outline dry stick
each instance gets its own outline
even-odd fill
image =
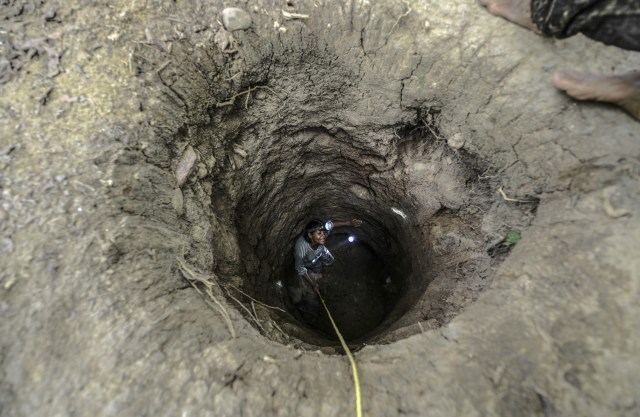
[[[250,92],[257,89],[267,89],[275,95],[281,100],[280,96],[271,88],[267,86],[256,86],[250,87],[248,89],[234,95],[230,97],[226,100],[215,104],[216,107],[222,107],[226,106],[233,105],[236,98],[245,94],[249,95]],[[245,108],[247,108],[248,102],[248,95],[245,102]]]
[[[200,291],[199,287],[198,289],[194,282],[190,281],[188,281],[192,287],[200,294],[204,294]]]
[[[230,294],[230,292],[225,288],[229,297],[231,298],[243,308],[256,323],[262,331],[266,334],[267,334],[266,330],[264,328],[259,322],[256,317],[254,317],[250,310],[241,302]]]
[[[234,329],[231,321],[228,316],[223,316],[225,319],[227,325],[231,334],[232,338],[236,337]],[[224,309],[217,299],[213,298],[213,300],[217,305],[219,307],[218,311],[222,314],[223,309]],[[207,300],[205,300],[205,303],[209,305],[211,307],[217,307]]]
[[[238,76],[242,74],[242,72],[239,72],[234,75],[228,78],[225,78],[224,81],[230,81],[237,77]]]
[[[423,119],[423,122],[425,125],[430,131],[436,139],[441,140],[441,139],[429,125]]]
[[[278,310],[283,312],[285,313],[287,312],[283,309],[278,307],[268,305],[261,302],[253,298],[233,285],[227,284],[223,286],[225,287],[229,287],[240,293],[251,300],[267,308],[272,309]]]
[[[183,20],[178,19],[171,16],[168,16],[167,19],[168,20],[176,22],[186,24],[184,25],[190,26],[191,24]]]
[[[412,10],[410,6],[409,7],[409,2],[405,0],[403,0],[403,3],[407,6],[408,10],[405,13],[398,17],[398,18],[390,30],[388,36],[387,34],[387,38],[389,37],[395,28],[399,23],[402,18],[407,16]]]
[[[217,304],[220,309],[225,318],[229,325],[231,323],[231,319],[230,316],[227,311],[221,303],[217,300],[213,294],[211,287],[207,288],[207,295]],[[236,332],[231,332],[234,333]]]
[[[265,86],[267,85],[258,85],[252,88],[255,90],[259,88],[264,88],[265,90],[269,90],[274,96],[278,97],[278,99],[282,100],[278,94],[270,87]],[[250,94],[247,94],[247,97],[244,103],[244,108],[247,109],[249,105],[249,98]],[[251,93],[251,89],[250,87],[247,93]]]
[[[234,103],[235,99],[236,98],[244,94],[246,94],[250,93],[253,89],[253,87],[250,87],[249,89],[236,94],[224,101],[219,103],[216,103],[216,107],[222,107],[235,104]]]
[[[197,287],[194,282],[195,281],[202,283],[206,288],[207,295],[215,302],[215,306],[206,300],[205,302],[219,312],[225,320],[231,334],[232,338],[236,337],[234,329],[229,315],[226,309],[216,298],[213,294],[212,289],[214,283],[212,282],[210,277],[203,277],[188,266],[185,261],[177,258],[180,270],[183,276],[194,288],[198,293],[203,294]]]
[[[498,173],[494,175],[483,175],[485,174],[489,171],[488,170],[483,173],[484,174],[478,175],[478,178],[479,180],[490,179],[496,178],[500,176],[500,173]]]
[[[531,200],[523,200],[511,198],[507,196],[503,190],[503,189],[502,185],[498,190],[498,192],[505,201],[513,202],[528,203],[535,203],[535,201]]]
[[[156,68],[155,72],[158,73],[164,70],[168,65],[172,63],[172,62],[173,61],[169,60],[164,63],[157,69]]]
[[[305,14],[293,13],[288,12],[284,10],[281,10],[283,15],[285,19],[286,20],[301,19],[305,19],[309,18],[309,15]]]
[[[271,320],[271,324],[284,336],[284,338],[288,340],[289,338],[289,336],[283,332],[283,330],[278,325],[275,321]]]
[[[248,109],[248,105],[250,96],[251,88],[249,88],[249,89],[246,96],[245,101],[245,106],[244,104],[245,109]]]
[[[228,327],[231,334],[232,338],[235,338],[235,332],[232,323],[228,314],[222,305],[214,298],[212,298],[216,303],[218,305],[213,305],[212,303],[205,299],[205,303],[215,310],[217,310],[224,319]],[[197,292],[202,295],[203,293],[197,287],[193,281],[188,281]]]
[[[168,52],[164,51],[158,47],[158,46],[152,43],[145,42],[139,41],[131,41],[135,44],[146,46],[151,49],[157,52],[159,52],[163,54],[171,56]]]
[[[201,277],[201,276],[187,265],[186,262],[178,258],[177,259],[179,267],[185,278],[190,281],[194,280],[202,283],[205,287],[209,287],[214,284],[206,278]]]
[[[92,192],[95,192],[95,189],[92,187],[77,180],[74,180],[74,184],[75,183],[80,186]]]
[[[252,310],[257,321],[259,319],[258,316],[257,312],[255,308],[255,304],[252,300],[251,302]]]

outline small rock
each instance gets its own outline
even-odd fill
[[[359,198],[365,200],[369,200],[371,199],[371,195],[369,190],[365,187],[358,184],[355,184],[350,187],[350,191]]]
[[[52,10],[50,10],[46,12],[44,16],[45,21],[51,21],[55,19],[56,15],[56,11]]]
[[[237,154],[241,156],[242,158],[246,158],[248,154],[247,153],[242,147],[236,145],[236,146],[233,147],[233,151]]]
[[[335,348],[327,346],[320,348],[320,352],[321,352],[327,355],[333,355],[337,354],[337,352]]]
[[[632,211],[626,207],[622,204],[621,204],[624,200],[623,196],[618,187],[614,186],[610,186],[603,190],[603,205],[605,212],[609,217],[614,218],[618,218],[631,215]]]
[[[225,8],[222,13],[222,20],[223,24],[228,31],[243,30],[248,29],[251,25],[252,21],[250,16],[243,10],[238,8]]]
[[[464,146],[465,142],[464,138],[463,138],[462,134],[458,133],[456,133],[450,137],[447,141],[447,143],[451,148],[456,149],[460,149]]]
[[[228,31],[221,27],[216,33],[214,37],[214,41],[220,50],[224,51],[228,46],[232,44],[233,40],[233,35]]]
[[[4,289],[9,290],[16,283],[17,279],[15,276],[9,276],[3,283],[3,285]]]
[[[200,226],[194,226],[191,232],[193,239],[197,242],[202,242],[205,240],[206,236],[206,231]]]
[[[214,156],[210,156],[206,161],[206,165],[211,169],[215,168],[216,160]]]
[[[208,172],[205,164],[203,163],[199,163],[197,169],[197,175],[199,179],[201,179],[205,178],[208,174]]]
[[[186,182],[186,180],[191,173],[194,167],[197,157],[196,153],[191,146],[187,146],[184,153],[181,158],[176,169],[176,178],[177,182],[180,187]]]

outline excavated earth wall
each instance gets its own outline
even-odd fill
[[[559,64],[600,72],[621,72],[640,67],[640,54],[600,45],[581,37],[561,41],[545,39],[493,17],[473,2],[295,0],[291,1],[83,2],[75,1],[6,2],[2,7],[0,58],[0,416],[183,416],[348,415],[354,412],[354,389],[347,360],[326,329],[314,329],[299,318],[288,296],[293,240],[309,218],[364,219],[363,227],[351,230],[385,268],[384,298],[361,297],[363,281],[335,275],[331,285],[343,285],[329,301],[356,352],[366,416],[486,416],[491,415],[638,416],[640,404],[640,257],[640,131],[638,123],[615,107],[573,101],[550,86],[550,71]],[[222,9],[233,6],[242,8],[251,19],[248,29],[224,31]]]

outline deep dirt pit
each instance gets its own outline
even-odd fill
[[[305,38],[304,53],[275,54],[276,44],[267,44],[242,57],[226,54],[218,48],[181,42],[173,44],[171,53],[183,63],[179,70],[169,65],[153,72],[149,56],[136,62],[142,72],[165,86],[164,110],[180,128],[164,140],[174,157],[168,173],[175,176],[181,188],[173,191],[172,206],[192,224],[195,241],[211,240],[213,259],[212,271],[222,283],[238,290],[229,302],[242,303],[241,312],[268,337],[286,343],[282,333],[315,346],[335,345],[335,333],[321,310],[306,315],[293,307],[288,293],[292,284],[292,247],[304,224],[313,218],[342,220],[358,217],[365,223],[356,233],[372,260],[359,262],[344,250],[338,253],[338,265],[326,273],[322,286],[328,304],[348,340],[359,343],[389,342],[448,322],[490,284],[493,271],[503,256],[492,258],[488,253],[501,243],[510,228],[518,233],[530,223],[535,204],[500,206],[483,176],[489,164],[465,151],[460,132],[449,137],[439,131],[444,103],[410,109],[410,113],[388,114],[383,124],[373,120],[355,125],[339,117],[346,103],[366,103],[367,108],[386,107],[373,92],[370,97],[355,85],[350,64],[315,38]],[[263,310],[275,324],[272,333],[263,328],[252,300],[274,308]],[[253,64],[240,72],[245,78],[225,76],[223,70],[248,60]],[[255,41],[250,33],[235,32],[237,46]],[[396,326],[416,325],[413,330],[393,335]],[[151,122],[157,126],[167,126],[167,119]],[[275,309],[285,309],[289,315],[274,315]],[[413,66],[421,60],[410,59]],[[196,98],[187,105],[187,97]],[[189,210],[189,203],[199,210]],[[371,268],[376,274],[362,271]],[[501,219],[494,218],[499,210]]]
[[[416,332],[439,327],[452,319],[491,283],[491,275],[509,248],[493,258],[495,248],[502,244],[509,229],[518,234],[533,218],[536,202],[502,208],[501,216],[518,221],[514,227],[493,220],[495,199],[482,176],[487,165],[440,135],[440,108],[417,109],[411,124],[382,127],[358,126],[358,134],[348,134],[357,128],[334,121],[330,129],[314,120],[312,126],[291,130],[271,119],[265,120],[265,96],[254,98],[248,86],[245,98],[207,115],[216,121],[214,134],[207,125],[188,128],[192,135],[179,134],[175,143],[197,143],[209,134],[224,137],[229,141],[227,157],[214,164],[211,174],[194,161],[217,161],[208,141],[193,150],[187,144],[175,170],[178,176],[189,173],[186,186],[209,189],[213,184],[211,210],[216,222],[227,216],[226,223],[233,225],[226,240],[213,233],[214,272],[223,286],[240,289],[228,300],[233,304],[242,300],[247,319],[266,336],[288,344],[297,339],[315,346],[337,346],[337,336],[325,312],[317,306],[298,309],[293,305],[290,293],[297,284],[293,266],[292,247],[304,225],[311,219],[363,219],[362,228],[338,228],[328,241],[329,250],[335,251],[336,265],[324,271],[320,291],[345,338],[356,345],[391,342]],[[274,314],[274,308],[259,312],[270,316],[276,326],[272,333],[261,326],[254,302],[285,310],[290,314]],[[312,115],[328,105],[320,96],[305,109]],[[393,335],[392,330],[400,323],[402,327],[415,324],[413,330]],[[266,79],[261,90],[275,90]],[[207,192],[197,205],[207,207]],[[282,327],[290,337],[294,340],[282,340]],[[346,240],[350,234],[358,239],[351,245]],[[289,81],[296,73],[281,75]]]
[[[355,72],[354,63],[367,60],[366,50],[350,50],[345,57],[327,45],[330,39],[307,37],[305,27],[295,24],[290,31],[300,33],[302,43],[289,51],[277,42],[265,43],[248,31],[234,31],[234,44],[242,53],[227,54],[217,46],[179,42],[172,44],[171,54],[182,63],[180,67],[153,65],[152,51],[143,50],[145,59],[135,61],[150,86],[160,80],[165,91],[147,104],[159,118],[152,125],[162,127],[175,125],[174,132],[162,132],[173,160],[166,174],[175,175],[181,188],[173,190],[172,205],[192,226],[195,243],[211,240],[213,259],[211,269],[225,289],[230,302],[239,306],[246,319],[267,337],[286,344],[302,340],[302,346],[336,346],[336,335],[322,311],[298,311],[291,303],[293,242],[309,219],[362,219],[364,223],[357,236],[374,260],[359,262],[347,253],[339,253],[337,266],[326,273],[322,288],[328,304],[347,339],[357,344],[385,343],[446,324],[490,285],[493,272],[510,247],[492,256],[509,231],[520,233],[532,221],[537,201],[509,206],[492,195],[488,162],[465,151],[463,133],[441,133],[442,109],[451,105],[441,100],[392,112],[378,89],[364,90],[357,80],[368,74]],[[383,118],[364,118],[346,111],[352,104],[386,112]],[[416,54],[404,57],[398,71],[410,74],[423,59]],[[265,314],[273,325],[269,331],[257,316]],[[369,267],[379,272],[361,274]],[[171,117],[170,124],[162,115]]]

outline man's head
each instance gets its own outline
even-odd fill
[[[327,231],[323,222],[319,220],[314,219],[305,226],[305,230],[304,234],[305,238],[312,246],[323,245],[325,241],[327,235]]]

